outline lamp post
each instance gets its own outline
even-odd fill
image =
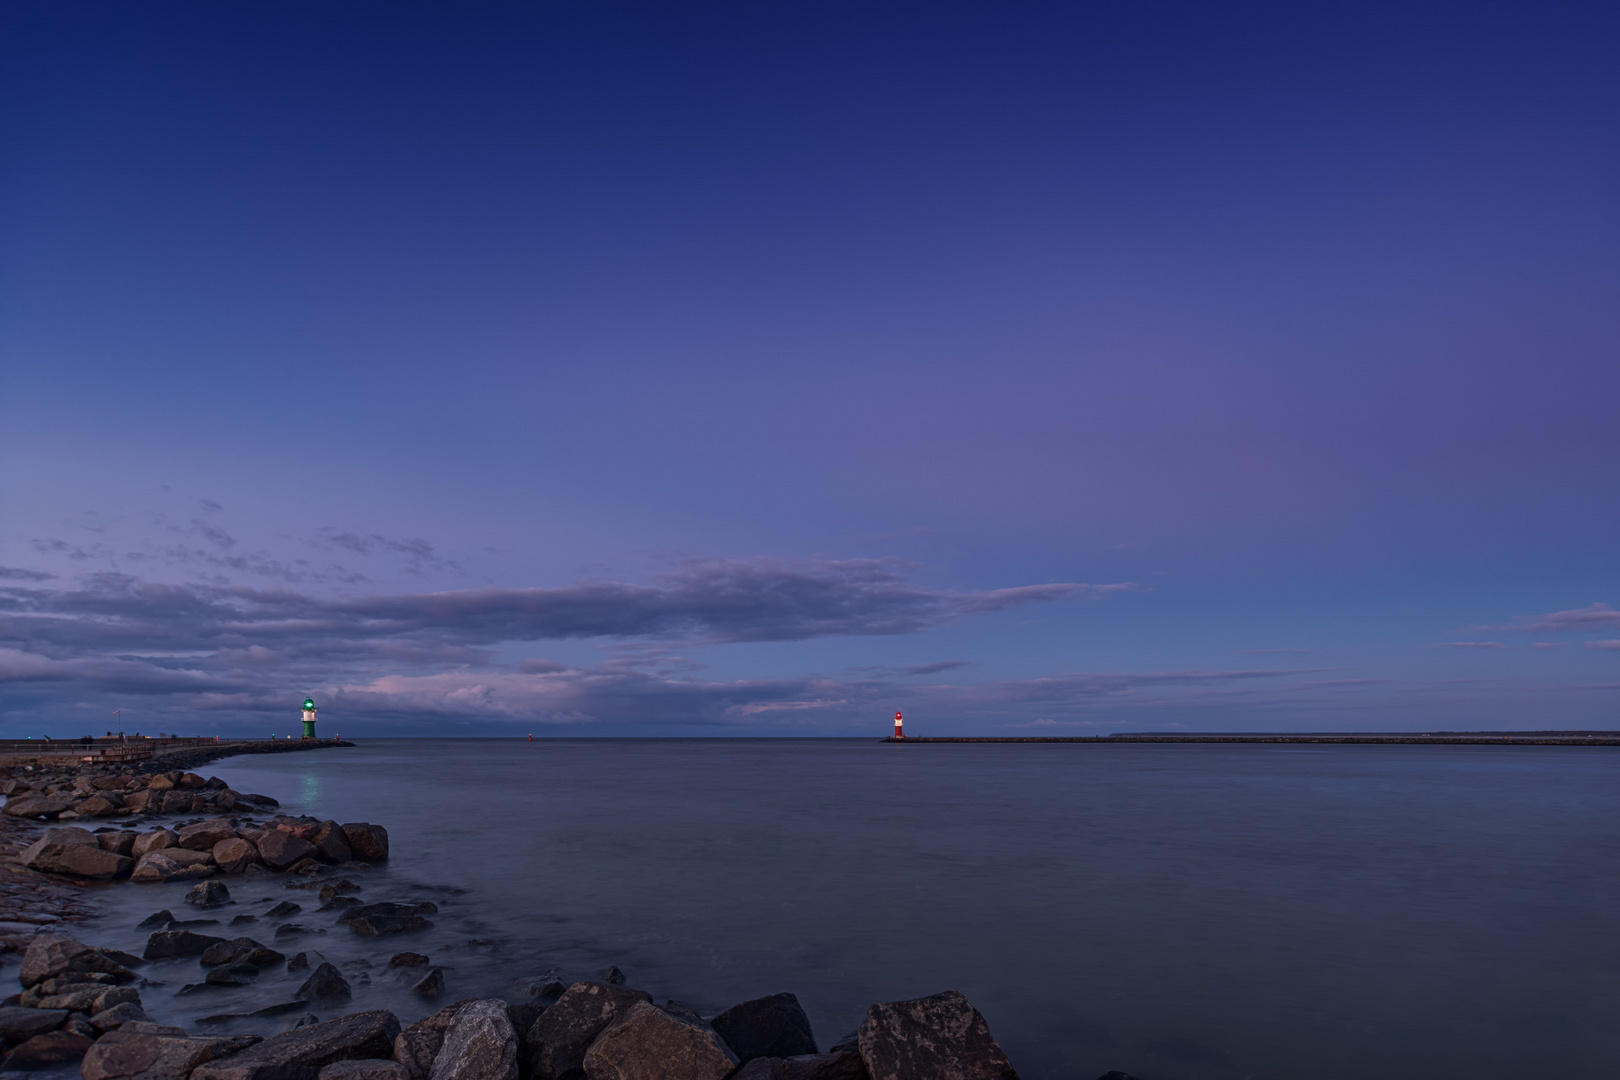
[[[312,698],[306,698],[303,707],[302,721],[303,725],[303,738],[316,739],[315,727],[316,719],[316,708]]]

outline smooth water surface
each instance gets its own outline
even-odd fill
[[[853,740],[371,740],[354,749],[227,759],[211,769],[237,789],[276,795],[286,812],[383,823],[392,835],[390,866],[353,874],[368,900],[429,896],[442,903],[433,931],[412,937],[357,939],[280,882],[231,884],[243,913],[291,896],[306,904],[296,921],[330,932],[273,943],[284,951],[319,949],[359,981],[352,1008],[391,1006],[407,1021],[436,1007],[412,998],[382,965],[399,948],[428,952],[448,967],[449,999],[504,992],[511,979],[556,967],[573,980],[617,963],[635,985],[710,1012],[754,996],[790,989],[805,1003],[823,1047],[858,1025],[866,1003],[961,989],[979,1008],[1023,1076],[1089,1079],[1114,1068],[1151,1080],[1594,1077],[1620,1075],[1620,947],[1615,932],[1620,844],[1620,753],[1606,748],[1150,745],[893,745]],[[164,996],[199,975],[194,962],[158,965],[148,1011],[182,1021],[285,999],[301,977],[268,974],[255,989]],[[110,912],[98,941],[140,943],[133,921],[159,907],[181,908],[179,887],[123,885],[105,890]],[[244,928],[269,944],[273,923]]]

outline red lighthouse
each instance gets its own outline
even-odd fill
[[[894,733],[893,737],[896,739],[903,739],[906,737],[903,732],[902,725],[902,715],[900,711],[896,711],[894,721]]]

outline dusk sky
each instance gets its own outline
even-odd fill
[[[1620,706],[1620,6],[1602,4],[524,5],[63,3],[6,4],[0,21],[0,737],[130,732],[293,733],[303,696],[318,698],[324,734],[882,735],[899,708],[914,734],[1078,735],[1147,730],[1406,730],[1616,727]]]

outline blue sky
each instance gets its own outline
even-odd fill
[[[46,4],[7,7],[0,38],[0,730],[14,735],[106,730],[116,708],[132,730],[277,731],[311,692],[338,730],[366,733],[879,734],[897,707],[920,733],[1609,727],[1620,704],[1615,401],[1620,400],[1620,79],[1612,65],[1620,19],[1600,5],[654,6]]]

